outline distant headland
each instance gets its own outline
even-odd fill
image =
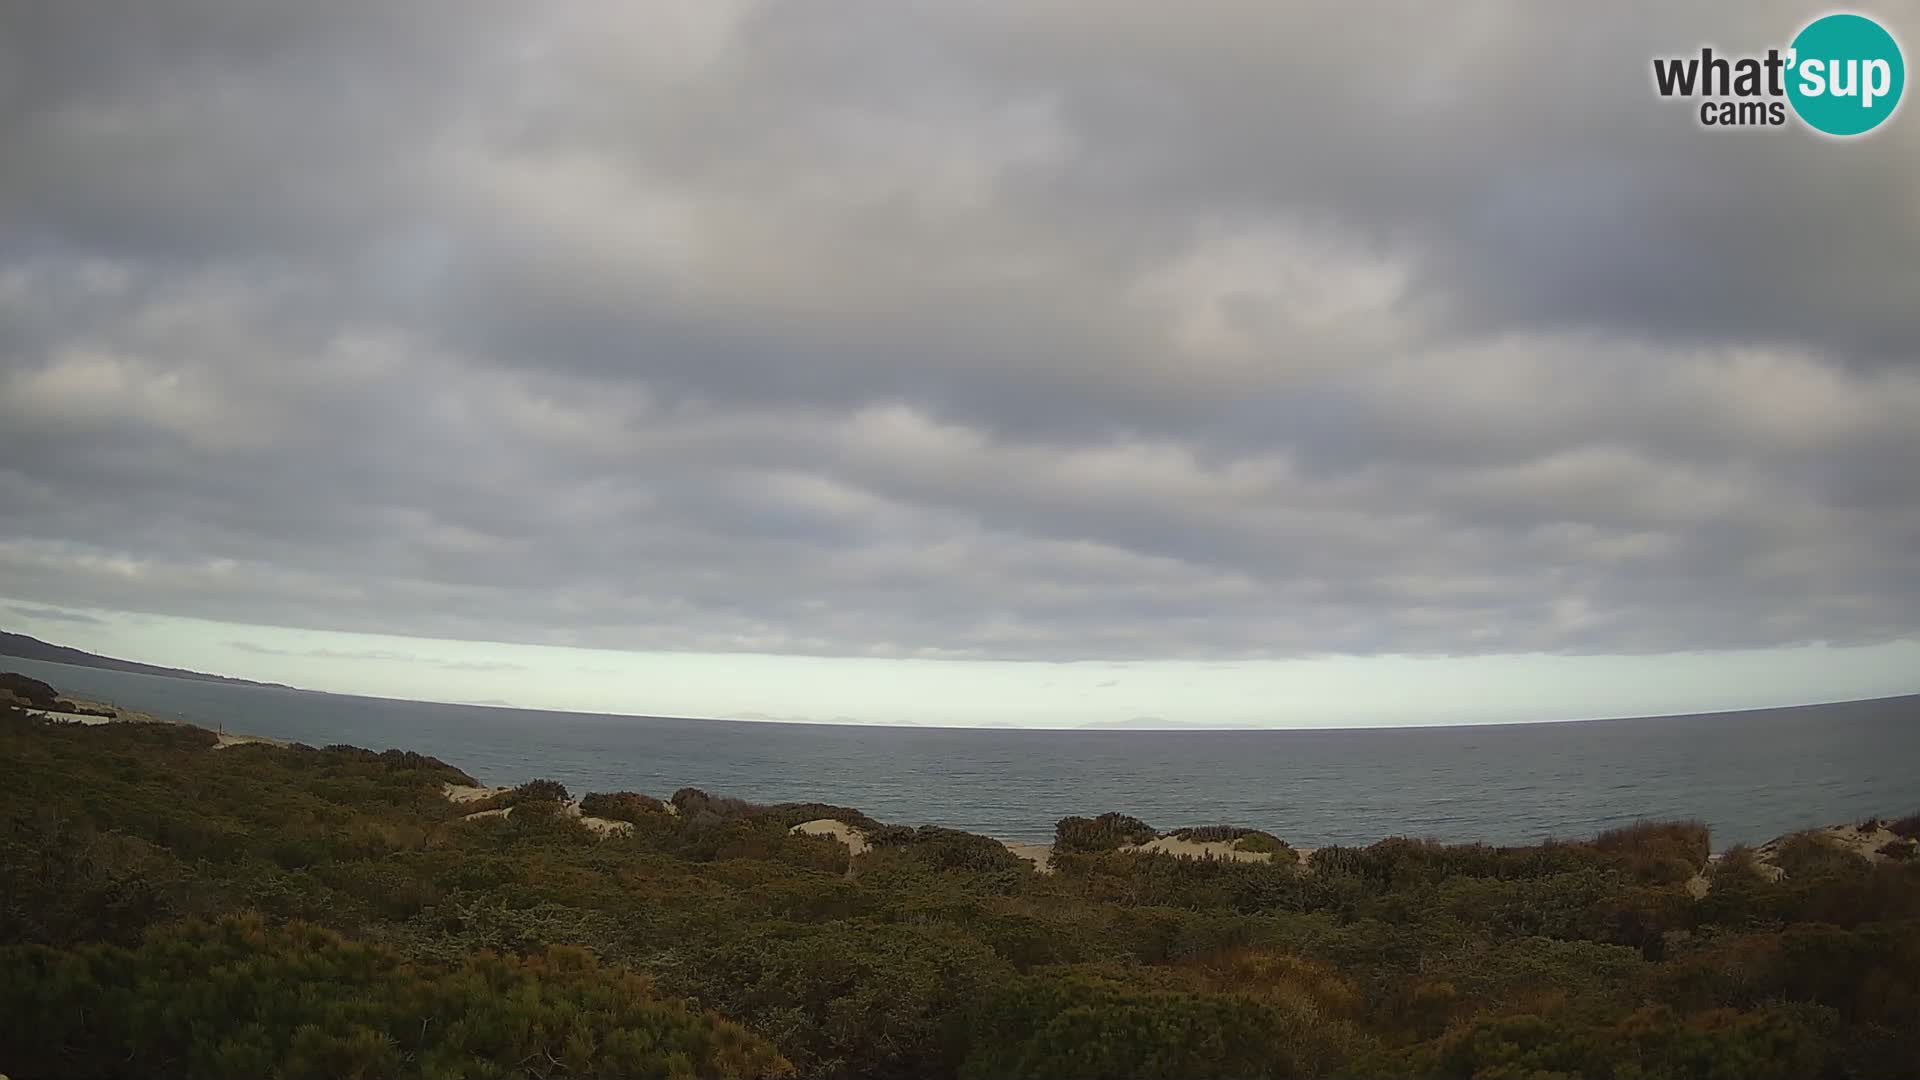
[[[105,656],[65,646],[56,645],[22,634],[0,631],[0,656],[9,656],[38,661],[147,675],[234,685],[295,689],[284,684],[264,682],[138,662]]]

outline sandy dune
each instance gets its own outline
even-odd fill
[[[1161,853],[1190,858],[1256,862],[1272,862],[1272,853],[1241,851],[1234,847],[1235,841],[1208,841],[1200,842],[1166,836],[1138,845],[1128,845],[1118,849],[1124,852]]]
[[[1866,859],[1870,863],[1889,861],[1889,857],[1879,852],[1883,847],[1905,843],[1905,839],[1887,827],[1887,823],[1875,818],[1862,823],[1835,825],[1780,837],[1756,849],[1756,858],[1764,864],[1774,864],[1780,848],[1795,835],[1805,835],[1817,841]]]
[[[1053,844],[1003,841],[1003,845],[1014,855],[1033,863],[1037,872],[1048,875],[1053,872],[1050,862],[1053,848]]]
[[[850,857],[856,857],[870,850],[871,846],[864,831],[840,821],[824,818],[809,821],[793,826],[790,832],[803,835],[832,837],[847,846]]]
[[[631,822],[583,815],[577,799],[565,803],[561,814],[576,820],[602,838],[631,834],[635,827]],[[448,800],[457,804],[468,804],[481,801],[514,790],[510,788],[497,788],[447,783],[442,786],[443,793]],[[474,812],[463,816],[460,820],[467,821],[510,817],[514,807],[506,807]]]

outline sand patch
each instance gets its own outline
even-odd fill
[[[1028,843],[1001,841],[1009,852],[1032,863],[1038,873],[1047,874],[1053,873],[1050,860],[1054,845],[1045,843]]]
[[[29,710],[34,716],[54,723],[77,724],[85,726],[97,726],[117,722],[117,718],[88,714],[70,713],[46,710]]]
[[[618,835],[622,836],[630,835],[636,827],[632,822],[581,815],[577,820],[584,826],[602,838]]]
[[[1880,849],[1890,845],[1904,845],[1908,841],[1892,831],[1883,820],[1872,819],[1863,823],[1834,825],[1779,837],[1755,850],[1755,856],[1759,863],[1779,869],[1777,860],[1781,847],[1796,836],[1805,836],[1817,842],[1874,863],[1891,861]]]
[[[447,783],[442,785],[443,794],[449,800],[457,804],[461,804],[481,801],[508,792],[512,788],[463,785]]]
[[[856,857],[870,850],[871,846],[864,831],[835,819],[822,818],[809,821],[793,826],[790,833],[814,836],[830,836],[848,847],[850,857]]]
[[[1863,823],[1834,825],[1780,836],[1754,849],[1753,871],[1769,882],[1778,882],[1789,875],[1778,862],[1781,849],[1796,836],[1804,836],[1816,842],[1854,856],[1870,864],[1894,861],[1880,850],[1890,845],[1904,845],[1910,842],[1887,827],[1887,823],[1878,819],[1871,819]],[[1685,888],[1696,900],[1705,897],[1711,890],[1711,875],[1697,874],[1685,883]],[[1717,853],[1710,857],[1709,871],[1722,857]]]
[[[222,732],[216,732],[216,744],[210,749],[217,750],[239,745],[256,744],[278,746],[287,746],[284,741],[266,737],[243,735],[235,735]]]
[[[1170,836],[1157,838],[1144,844],[1123,846],[1119,850],[1123,852],[1148,853],[1163,853],[1185,858],[1212,859],[1252,862],[1271,862],[1273,853],[1237,850],[1234,840],[1212,841],[1193,841]]]
[[[630,835],[636,829],[632,822],[584,815],[577,800],[569,800],[561,809],[562,815],[575,820],[601,838]],[[512,791],[512,788],[448,784],[442,784],[443,795],[454,804],[469,804],[482,801]],[[510,817],[514,808],[510,806],[466,814],[459,820],[466,821]]]

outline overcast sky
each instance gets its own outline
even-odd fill
[[[149,659],[334,688],[447,699],[707,714],[1031,722],[1189,712],[1208,718],[1311,722],[1363,687],[1381,716],[1597,715],[1595,687],[1635,683],[1631,712],[1920,691],[1920,121],[1910,104],[1871,137],[1833,141],[1800,129],[1715,134],[1651,89],[1652,56],[1782,47],[1817,10],[1798,4],[737,3],[307,0],[0,1],[0,625]],[[1111,667],[1126,701],[1039,694],[1044,672]],[[1874,7],[1915,58],[1920,4]],[[1524,705],[1484,688],[1524,683]]]

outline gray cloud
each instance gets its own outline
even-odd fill
[[[1656,651],[1908,638],[1920,607],[1920,221],[1910,184],[1920,140],[1910,109],[1874,138],[1841,145],[1800,132],[1711,136],[1646,84],[1652,55],[1781,44],[1807,14],[1786,3],[1712,9],[1358,8],[871,4],[831,21],[778,5],[713,3],[686,10],[168,0],[164,3],[0,6],[0,506],[0,594],[46,602],[314,627],[547,643],[892,656],[1239,657],[1339,652]]]

